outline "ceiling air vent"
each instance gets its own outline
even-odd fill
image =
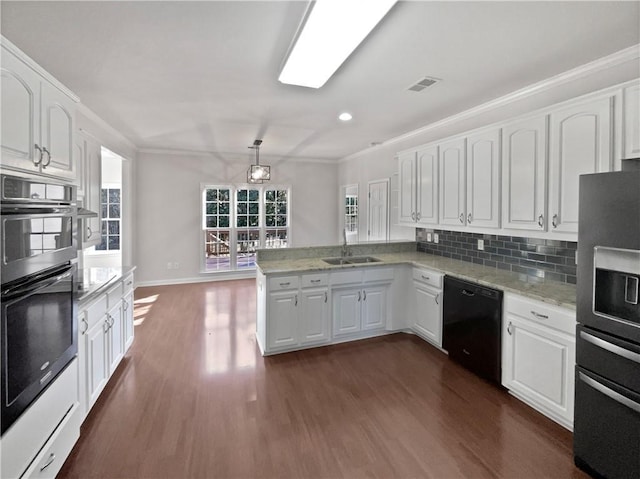
[[[433,85],[441,80],[436,78],[430,77],[424,77],[409,87],[408,88],[409,91],[414,91],[419,92]]]

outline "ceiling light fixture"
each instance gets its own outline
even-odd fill
[[[344,112],[339,115],[339,120],[344,121],[344,122],[352,120],[352,118],[353,118],[351,114],[347,112]]]
[[[283,83],[320,89],[325,83],[388,12],[397,0],[314,0],[307,11],[306,19],[278,79]]]
[[[251,184],[258,184],[263,183],[270,180],[270,166],[266,165],[260,165],[259,160],[259,151],[262,140],[255,139],[252,146],[248,147],[255,150],[256,154],[256,163],[251,165],[250,166],[247,172],[247,182]]]

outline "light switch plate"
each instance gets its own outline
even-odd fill
[[[436,233],[435,232],[433,236],[434,240],[434,243],[439,243],[439,235]]]
[[[432,233],[427,233],[427,242],[431,242],[432,240]]]
[[[478,250],[484,250],[484,240],[482,239],[478,239],[477,244]]]

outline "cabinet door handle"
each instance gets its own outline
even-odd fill
[[[290,282],[283,282],[278,284],[282,287],[284,287],[290,285]]]
[[[538,218],[538,224],[540,227],[544,227],[544,216],[541,214]]]
[[[84,328],[81,332],[82,335],[84,335],[88,329],[88,323],[85,317],[83,317],[81,321],[84,325]]]
[[[366,301],[366,290],[363,290],[363,301]]]
[[[43,159],[43,153],[42,149],[38,144],[34,144],[34,147],[37,152],[39,152],[38,159],[34,158],[34,166],[37,166],[41,164]]]
[[[439,294],[440,293],[436,294],[435,299],[436,304],[438,305],[440,304],[439,301]]]
[[[419,221],[421,220],[421,214],[419,211],[416,216],[418,222]]]
[[[459,217],[460,223],[464,224],[464,213],[460,213],[460,216]]]
[[[548,315],[544,315],[532,310],[531,313],[534,317],[541,319],[547,319],[549,318]]]
[[[295,302],[294,306],[297,306],[298,304],[298,296],[296,293],[295,298]]]
[[[44,147],[43,146],[42,151],[47,154],[47,162],[42,164],[42,167],[45,168],[51,163],[51,153],[46,149],[48,148]]]
[[[416,213],[414,212],[412,212],[411,216],[414,221],[416,220]]]
[[[467,220],[469,224],[472,222],[472,215],[470,212],[467,217]]]
[[[361,300],[361,293],[362,292],[358,291],[358,302],[362,301]]]
[[[422,275],[421,274],[421,278],[425,280],[430,280],[430,277]]]
[[[558,224],[558,214],[554,214],[552,218],[552,224],[554,228],[557,228]]]
[[[465,289],[464,288],[461,292],[463,295],[471,297],[476,295],[475,294],[473,291],[469,291]]]
[[[320,279],[316,279],[314,280],[310,280],[310,282],[315,284],[320,283],[321,280]]]
[[[104,323],[103,329],[106,334],[109,331],[110,327],[110,325],[108,319],[105,318]]]
[[[45,464],[40,468],[40,472],[42,472],[50,466],[54,461],[56,457],[54,453],[51,453]]]
[[[129,306],[127,301],[124,298],[123,301],[123,310],[126,311],[127,311]]]
[[[511,335],[513,334],[512,323],[513,322],[509,322],[507,329],[508,334]]]
[[[327,303],[328,298],[328,294],[325,290],[324,297],[324,302]]]
[[[87,230],[88,234],[87,238],[91,238],[93,234],[93,232],[90,226],[87,226]]]

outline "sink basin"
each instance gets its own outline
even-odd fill
[[[348,260],[341,258],[328,258],[321,260],[329,264],[334,265],[341,265],[350,264]]]
[[[364,257],[351,257],[347,259],[347,262],[351,264],[372,263],[378,262],[382,261],[374,257],[366,256],[362,256]]]
[[[322,260],[327,263],[333,265],[343,265],[354,264],[373,263],[382,261],[374,257],[366,256],[361,257],[357,257],[335,258],[326,258]]]

